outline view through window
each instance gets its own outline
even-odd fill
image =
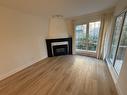
[[[127,13],[126,16],[122,30],[122,32],[119,45],[118,48],[118,49],[115,62],[114,67],[117,73],[118,74],[119,74],[122,66],[125,54],[125,53],[127,46]]]
[[[125,52],[127,48],[127,13],[122,13],[121,15],[116,18],[115,27],[114,32],[112,36],[113,37],[112,41],[109,55],[108,59],[109,61],[113,66],[117,74],[119,75],[120,72],[122,67],[123,61],[125,56]]]
[[[101,22],[99,21],[95,21],[97,22],[91,22],[88,24],[77,25],[75,31],[76,29],[76,49],[79,50],[85,50],[92,51],[96,52],[99,35],[100,27]]]
[[[109,57],[110,60],[112,64],[113,64],[116,53],[117,48],[120,35],[121,31],[122,24],[123,20],[123,16],[125,16],[123,14],[121,15],[118,17],[117,17],[114,31],[112,42],[111,47],[111,51]]]

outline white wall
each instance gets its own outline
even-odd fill
[[[46,57],[47,57],[47,55],[45,43],[45,38],[47,37],[48,25],[48,18],[44,17],[33,16],[28,14],[26,14],[10,9],[6,8],[1,6],[0,9],[0,79],[2,79],[32,64],[41,60]]]
[[[126,49],[126,54],[124,62],[119,76],[118,79],[117,85],[118,85],[120,89],[121,95],[127,95],[127,51]],[[120,12],[126,8],[127,8],[127,0],[120,0],[117,6],[116,7],[114,16],[115,15],[116,16],[120,14]]]
[[[113,15],[119,15],[120,12],[126,8],[127,8],[127,0],[119,0],[118,4],[117,5],[115,10],[115,14]]]
[[[68,33],[66,21],[64,17],[60,16],[52,16],[50,19],[49,27],[48,38],[52,39],[56,38],[54,39],[59,38],[65,38],[69,37],[69,33]]]

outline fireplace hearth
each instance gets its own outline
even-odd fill
[[[72,54],[72,38],[60,38],[58,39],[46,39],[47,49],[48,57],[58,56],[63,55],[68,55]]]

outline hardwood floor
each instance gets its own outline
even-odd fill
[[[113,82],[107,67],[103,62],[96,59],[82,56],[76,56],[78,55],[73,56],[71,55],[67,55],[69,56],[64,56],[48,58],[37,63],[25,69],[6,79],[0,82],[0,95],[118,95],[117,93]]]

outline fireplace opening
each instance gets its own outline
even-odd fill
[[[53,46],[53,54],[54,56],[67,55],[68,53],[68,46],[66,45],[56,45],[58,46]]]

